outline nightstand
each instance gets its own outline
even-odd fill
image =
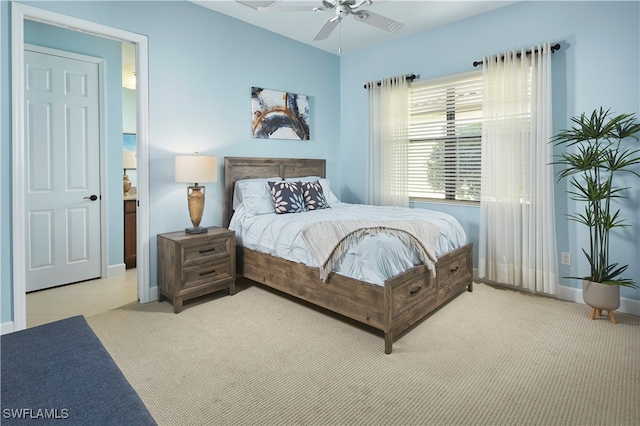
[[[235,233],[225,228],[215,227],[209,227],[207,233],[197,234],[187,234],[183,231],[160,234],[157,237],[158,259],[157,258],[158,273],[159,302],[165,297],[172,300],[175,314],[181,312],[183,301],[221,290],[227,289],[229,295],[235,294],[236,258]]]

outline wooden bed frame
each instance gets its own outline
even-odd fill
[[[337,274],[330,274],[326,282],[321,282],[319,269],[242,247],[237,247],[237,272],[242,276],[362,323],[384,332],[385,353],[390,355],[394,338],[465,290],[472,291],[472,244],[469,243],[438,258],[435,279],[423,264],[387,280],[383,287]],[[265,178],[277,176],[284,178],[311,176],[327,177],[325,160],[240,157],[224,157],[224,185],[225,197],[224,226],[228,227],[233,211],[233,193],[236,180],[250,178]]]

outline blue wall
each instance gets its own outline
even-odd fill
[[[367,142],[367,95],[362,86],[365,82],[399,74],[415,73],[426,79],[473,70],[472,62],[486,55],[529,46],[547,41],[561,43],[562,49],[553,55],[553,116],[554,132],[572,126],[569,117],[603,106],[619,113],[640,113],[640,2],[555,2],[522,2],[455,23],[341,57],[341,111],[351,111],[348,120],[341,120],[341,152],[344,158],[366,158]],[[583,276],[589,269],[580,248],[587,245],[584,227],[566,220],[565,215],[583,208],[566,198],[567,182],[556,184],[556,216],[559,252],[572,252],[572,267],[560,266],[560,276]],[[631,199],[619,206],[631,227],[615,233],[612,243],[612,257],[621,264],[630,264],[626,276],[640,283],[640,182],[629,179]],[[343,164],[341,177],[343,201],[364,202],[366,195],[366,165],[364,161]],[[416,207],[424,207],[449,212],[460,219],[472,242],[477,243],[479,234],[479,207],[416,203]],[[623,288],[620,296],[640,300],[640,290]],[[578,287],[580,282],[562,278],[561,286]]]

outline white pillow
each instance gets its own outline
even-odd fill
[[[242,192],[239,188],[239,183],[250,182],[263,182],[265,183],[269,181],[279,181],[282,179],[279,177],[272,177],[268,178],[257,178],[245,179],[236,181],[234,186],[233,203],[233,209],[236,210],[243,200],[243,196]]]
[[[243,181],[238,183],[238,188],[242,194],[242,204],[244,205],[247,217],[252,217],[258,215],[273,213],[275,212],[274,206],[267,180],[263,180],[259,181]],[[280,181],[279,177],[276,181]]]
[[[318,176],[307,176],[303,177],[298,177],[286,178],[285,181],[296,181],[305,182],[318,180],[319,181],[329,206],[340,203],[340,201],[331,190],[329,180]]]
[[[330,183],[328,179],[320,178],[322,179],[318,179],[321,186],[324,194],[329,205],[330,206],[331,206],[341,202],[340,201],[335,195],[332,191],[330,187]]]

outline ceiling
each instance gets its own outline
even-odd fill
[[[355,20],[352,16],[347,16],[326,40],[313,41],[314,37],[326,20],[335,15],[332,10],[317,12],[310,10],[315,6],[322,7],[322,0],[303,0],[252,1],[216,0],[191,0],[196,4],[318,48],[334,54],[349,53],[385,42],[448,24],[512,4],[518,1],[486,1],[482,0],[460,1],[456,0],[442,1],[394,0],[380,1],[373,0],[373,4],[359,8],[391,18],[405,25],[393,34]],[[278,11],[278,8],[307,6],[310,11]],[[257,10],[257,6],[266,6],[270,10],[266,11]]]

